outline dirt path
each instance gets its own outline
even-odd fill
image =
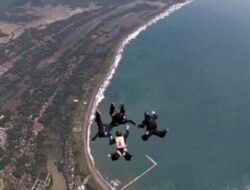
[[[0,190],[4,190],[4,183],[2,179],[0,179]]]

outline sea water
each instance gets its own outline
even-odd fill
[[[197,0],[175,12],[143,32],[125,48],[124,54],[116,73],[113,78],[110,85],[105,92],[105,98],[99,107],[102,114],[103,122],[110,123],[110,118],[108,114],[110,103],[115,102],[118,108],[120,102],[124,102],[127,113],[127,117],[132,119],[138,123],[142,121],[144,110],[155,110],[159,116],[158,123],[158,128],[169,128],[171,132],[163,139],[153,136],[145,143],[140,139],[145,130],[131,126],[128,141],[128,150],[133,156],[131,161],[127,162],[122,158],[114,162],[107,157],[108,153],[115,151],[115,146],[108,146],[108,139],[98,139],[91,146],[96,165],[105,179],[119,185],[117,190],[150,167],[151,163],[145,158],[145,153],[155,160],[158,164],[155,168],[132,185],[128,189],[143,190],[246,190],[250,188],[250,84],[250,0]],[[119,126],[113,130],[113,134],[117,129],[125,131],[125,126]],[[96,132],[94,123],[91,136]]]

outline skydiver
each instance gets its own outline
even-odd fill
[[[147,111],[144,114],[144,120],[140,123],[142,124],[138,124],[137,127],[142,128],[144,128],[146,125],[146,133],[141,137],[143,141],[149,140],[148,139],[151,135],[155,135],[162,138],[165,137],[166,133],[170,130],[167,128],[168,129],[164,129],[158,130],[157,128],[157,124],[156,119],[157,121],[158,117],[154,110],[151,113]]]
[[[131,123],[130,124],[136,125],[136,124],[133,120],[127,119],[127,117],[125,113],[125,111],[124,104],[120,104],[120,112],[115,112],[115,107],[113,103],[112,103],[110,107],[110,109],[109,113],[112,118],[112,122],[111,120],[110,125],[113,127],[120,125],[121,124]]]
[[[110,137],[111,135],[110,131],[111,131],[112,128],[111,127],[109,124],[104,124],[101,119],[101,115],[98,110],[97,112],[96,110],[95,115],[95,120],[97,124],[98,128],[98,131],[91,140],[93,142],[95,141],[97,137],[101,138],[106,137]]]
[[[109,144],[111,145],[115,143],[116,145],[116,152],[113,153],[108,155],[113,161],[115,161],[119,159],[119,157],[123,156],[126,159],[124,160],[130,161],[132,156],[130,153],[128,153],[126,141],[129,135],[129,127],[127,124],[126,129],[126,133],[124,134],[120,131],[116,131],[116,137],[110,136],[110,140]]]

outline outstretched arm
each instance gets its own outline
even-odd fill
[[[115,143],[115,138],[111,135],[109,138],[109,144],[112,145]]]
[[[132,120],[127,120],[128,123],[132,123],[130,124],[136,125],[136,123]]]
[[[142,124],[138,124],[137,127],[142,128],[144,128],[146,124],[144,119],[141,123]]]
[[[100,111],[99,113],[98,109],[95,113],[95,121],[98,123],[96,124],[101,123],[102,123]]]
[[[130,126],[128,125],[126,125],[126,134],[125,132],[124,137],[125,141],[126,141],[129,135],[129,130]]]

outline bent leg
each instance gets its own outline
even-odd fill
[[[125,114],[125,111],[124,104],[120,104],[120,113]]]
[[[153,134],[162,138],[165,137],[165,136],[168,131],[167,129],[157,130],[157,129],[153,131]]]
[[[124,160],[130,161],[132,156],[132,155],[127,152],[125,152],[124,158],[126,159]]]
[[[98,126],[98,130],[102,125],[101,114],[97,111],[96,110],[95,116],[95,120]]]
[[[114,115],[115,111],[115,107],[113,103],[110,105],[110,109],[109,113],[111,117]]]
[[[150,131],[145,131],[147,132],[143,135],[141,136],[143,137],[141,137],[143,141],[147,141],[148,139],[152,134],[152,132]]]
[[[95,121],[97,122],[101,121],[101,115],[99,111],[97,110],[95,113]]]
[[[112,121],[110,123],[111,127],[117,126],[119,123],[119,113],[114,113],[112,116]]]
[[[118,160],[120,156],[117,152],[111,154],[111,159],[114,161]]]

